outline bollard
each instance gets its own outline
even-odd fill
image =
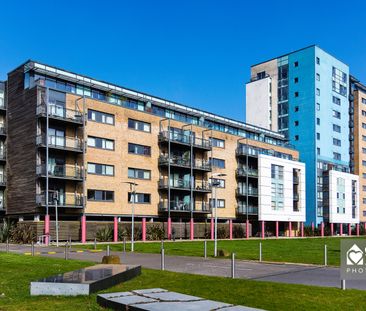
[[[126,250],[126,239],[124,236],[123,241],[123,251],[125,254]]]
[[[31,247],[31,255],[34,256],[35,254],[34,246],[34,242],[32,240]]]
[[[107,245],[106,254],[108,256],[110,256],[110,247],[111,246]]]
[[[9,239],[7,239],[6,242],[6,251],[8,254],[9,250]]]
[[[346,280],[341,280],[341,288],[342,290],[346,290]]]
[[[64,256],[65,254],[65,260],[68,260],[68,242],[66,242],[65,245]]]
[[[165,269],[165,251],[163,247],[161,250],[161,270],[164,271]]]
[[[207,256],[207,242],[208,241],[204,240],[204,257],[206,260]]]
[[[327,266],[327,246],[325,243],[324,248],[324,266]]]
[[[262,244],[260,241],[259,248],[259,261],[262,262]]]
[[[97,248],[97,240],[95,237],[94,242],[94,250],[98,249]]]
[[[235,276],[235,253],[232,253],[231,260],[231,278],[233,278],[234,280]]]

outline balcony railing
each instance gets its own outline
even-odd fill
[[[237,208],[237,214],[245,215],[248,214],[253,215],[257,215],[258,213],[258,207],[253,205],[249,205],[248,208],[245,204],[243,205],[238,205]]]
[[[161,211],[166,212],[169,210],[169,206],[171,212],[191,212],[191,207],[192,209],[190,202],[176,201],[171,201],[168,207],[168,201],[163,201],[165,202],[160,202],[158,206],[160,212]],[[211,209],[208,202],[195,202],[193,206],[193,212],[197,212],[210,213]]]
[[[191,190],[191,182],[186,180],[180,179],[170,179],[170,188],[186,190]],[[207,181],[195,181],[194,186],[192,190],[194,191],[205,192],[211,192],[212,188],[211,184]],[[165,179],[160,179],[158,183],[159,189],[168,189],[169,185],[169,181],[168,178],[163,178]]]
[[[82,124],[83,122],[83,116],[82,112],[75,110],[69,109],[58,105],[52,104],[50,103],[48,106],[48,115],[53,118],[60,119],[65,121],[69,121]],[[37,115],[41,115],[45,117],[47,108],[45,103],[40,105],[37,108]]]
[[[58,206],[63,207],[77,207],[79,208],[83,207],[83,197],[81,194],[67,193],[62,194],[62,196],[59,192],[59,198],[57,201]],[[42,191],[41,194],[37,194],[36,197],[36,203],[40,205],[45,206],[46,204],[46,196],[44,191]],[[50,191],[48,201],[50,206],[54,206],[55,202],[52,198],[54,193]]]
[[[258,194],[258,189],[256,188],[250,188],[247,190],[248,189],[238,188],[236,190],[236,195],[241,196],[247,196],[245,195],[253,196],[257,196]]]
[[[191,163],[190,164],[190,159],[186,159],[182,157],[176,156],[171,156],[169,160],[169,157],[167,156],[160,156],[158,162],[161,165],[168,165],[170,160],[170,166],[171,165],[172,165],[184,167],[190,167]]]
[[[0,186],[6,186],[6,175],[2,174],[1,176],[0,174]]]
[[[295,184],[299,184],[299,177],[297,176],[293,176],[293,183]]]
[[[4,124],[1,124],[0,127],[0,135],[6,135],[6,128]]]
[[[206,139],[195,137],[194,136],[180,133],[176,133],[165,131],[163,131],[159,133],[159,141],[168,141],[175,142],[188,145],[193,145],[193,146],[205,149],[211,149],[211,141]]]
[[[73,179],[77,179],[81,180],[83,176],[83,171],[80,166],[70,165],[49,165],[48,170],[48,174],[50,177],[65,178]],[[38,176],[39,175],[46,176],[46,166],[47,165],[43,164],[38,166],[36,171]]]
[[[211,171],[212,169],[212,167],[210,161],[206,160],[196,159],[194,163],[194,168],[197,169]]]
[[[294,201],[298,201],[299,199],[299,194],[297,193],[293,193],[293,199]]]
[[[239,177],[246,177],[247,175],[253,177],[258,177],[258,169],[251,168],[247,169],[244,167],[242,168],[238,168],[236,171],[236,175]]]
[[[48,138],[48,146],[52,148],[71,150],[81,152],[83,151],[83,147],[82,140],[78,138],[69,137],[57,136],[49,135]],[[37,145],[41,145],[46,146],[46,135],[42,134],[37,136],[36,141]]]
[[[2,110],[6,109],[6,107],[4,98],[0,98],[0,109],[4,109]]]

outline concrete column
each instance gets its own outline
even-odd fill
[[[190,223],[190,240],[194,240],[194,220],[195,219],[191,218]]]
[[[249,236],[249,220],[246,220],[246,237],[248,240]]]
[[[262,239],[266,238],[265,237],[265,222],[263,221],[261,221],[261,231]]]
[[[351,236],[352,236],[352,230],[350,222],[348,225],[348,235]]]
[[[340,234],[342,237],[343,233],[343,223],[341,223],[340,226]]]
[[[171,238],[172,227],[171,223],[171,219],[172,218],[168,217],[167,222],[167,236],[169,241]]]
[[[301,222],[301,237],[304,237],[304,224],[305,223]]]
[[[144,216],[142,219],[142,241],[146,241],[146,219]]]
[[[113,237],[114,242],[118,242],[118,218],[116,217],[114,217],[114,239]]]
[[[215,218],[211,217],[210,230],[211,236],[211,240],[214,240],[214,219]]]
[[[46,245],[49,245],[50,239],[49,240],[50,228],[50,217],[49,215],[45,215],[44,226],[44,233],[46,237],[45,236],[45,241],[44,241]]]
[[[358,224],[360,223],[356,224],[356,235],[359,236],[360,234],[360,224]]]
[[[232,240],[233,236],[233,222],[231,218],[229,221],[229,239]]]
[[[275,225],[275,229],[276,233],[275,231],[276,237],[277,239],[279,236],[279,223],[280,222],[276,221]]]
[[[293,222],[289,221],[288,230],[289,228],[289,236],[291,239],[292,235],[292,223]]]
[[[330,228],[331,236],[335,235],[334,234],[334,224],[332,223],[330,223]]]
[[[86,243],[86,217],[84,214],[81,218],[81,243]]]
[[[324,237],[324,222],[321,222],[321,236]]]

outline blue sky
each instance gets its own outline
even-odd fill
[[[50,1],[5,1],[0,4],[0,79],[6,79],[6,73],[29,58],[118,84],[243,121],[244,115],[245,84],[249,78],[250,65],[313,44],[317,44],[349,65],[352,73],[366,83],[366,26],[365,22],[366,2],[360,0],[349,2],[336,0],[278,1],[263,0],[189,1],[151,1]]]

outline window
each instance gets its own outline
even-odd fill
[[[225,188],[225,180],[223,179],[213,178],[212,181],[213,184],[214,182],[215,186],[215,187],[220,188]]]
[[[366,173],[362,173],[362,178],[365,179],[366,179]]]
[[[128,143],[128,153],[133,154],[143,155],[150,156],[151,154],[151,147],[149,146],[140,145],[131,143]]]
[[[365,192],[366,192],[366,185],[363,185],[362,187],[362,191]]]
[[[114,191],[96,190],[92,190],[88,189],[87,196],[88,200],[91,201],[98,201],[113,202],[114,200]]]
[[[225,168],[225,160],[220,159],[216,158],[210,158],[210,164],[214,167],[221,168]]]
[[[363,104],[366,104],[366,98],[362,98],[362,100],[361,100]]]
[[[152,124],[141,121],[130,119],[128,119],[128,128],[140,131],[147,132],[151,132],[151,125]]]
[[[295,97],[299,97],[299,92],[295,92]]]
[[[257,73],[257,77],[258,79],[262,79],[266,77],[266,72],[264,71]]]
[[[140,169],[132,168],[128,168],[128,178],[143,179],[150,180],[151,178],[151,171],[149,170]]]
[[[340,98],[333,96],[333,103],[337,105],[341,105],[341,101]]]
[[[112,165],[101,164],[93,163],[88,163],[88,173],[91,174],[101,175],[110,176],[114,176],[114,166]]]
[[[211,138],[212,145],[213,147],[224,148],[225,148],[225,142],[224,140],[211,137],[210,140]]]
[[[366,129],[366,123],[362,123],[362,128],[365,129]]]
[[[295,61],[294,63],[294,67],[298,67],[299,64],[298,61]]]
[[[114,125],[114,115],[98,111],[94,110],[88,109],[88,120],[106,124]]]
[[[316,106],[317,111],[320,111],[320,103],[317,103]]]
[[[320,65],[320,58],[318,57],[316,57],[316,64],[319,65]]]
[[[316,73],[316,80],[319,81],[320,81],[320,74],[318,73]]]
[[[299,125],[299,121],[294,121],[295,126],[298,126]]]
[[[98,149],[114,150],[114,140],[90,136],[88,136],[88,140],[87,143],[89,147],[100,148]]]
[[[338,118],[336,119],[341,119],[341,113],[339,111],[333,110],[333,117]]]
[[[297,77],[294,78],[294,83],[297,84],[299,80],[299,78]]]
[[[318,146],[317,151],[317,155],[320,155],[320,148]]]
[[[333,124],[333,131],[340,133],[341,133],[341,127],[339,125]]]
[[[295,135],[295,141],[298,141],[299,139],[299,135]]]
[[[317,125],[320,125],[320,118],[317,118]]]
[[[362,153],[365,154],[366,154],[366,148],[362,148]]]
[[[362,166],[366,166],[366,161],[364,159],[362,162]]]
[[[299,106],[295,106],[294,110],[296,111],[294,112],[298,112],[299,110]]]
[[[317,140],[320,140],[320,133],[316,133]]]
[[[347,97],[347,74],[343,72],[335,67],[332,67],[332,90],[343,96]]]
[[[333,152],[333,159],[336,160],[341,160],[341,154],[337,153],[338,152]]]
[[[146,193],[135,193],[133,196],[131,192],[129,192],[128,195],[128,201],[129,203],[144,204],[149,204],[151,201],[151,195]]]
[[[362,110],[362,116],[366,116],[366,111],[364,110]]]
[[[333,145],[337,146],[341,146],[341,140],[337,139],[338,138],[333,138]]]
[[[225,208],[225,200],[223,199],[217,199],[217,208]],[[210,205],[213,209],[215,206],[215,199],[210,199],[209,202]]]
[[[319,96],[320,96],[320,89],[318,87],[316,90],[316,95]]]

